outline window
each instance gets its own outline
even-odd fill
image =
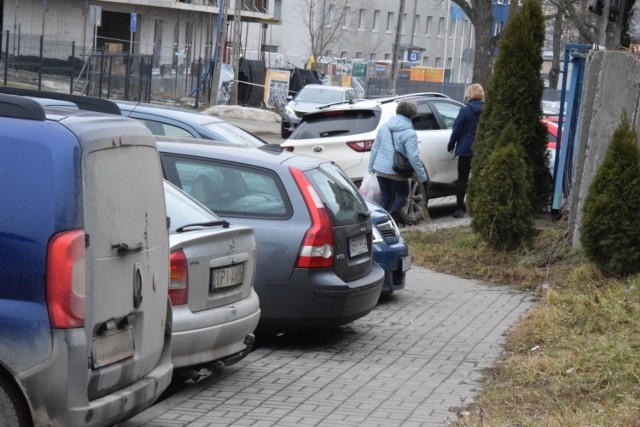
[[[335,16],[335,7],[332,3],[332,5],[329,5],[329,7],[325,23],[326,23],[326,27],[331,27]]]
[[[457,22],[458,21],[452,20],[450,20],[449,25],[449,37],[450,39],[453,38],[453,34],[455,33],[455,26]]]
[[[503,29],[503,25],[505,25],[501,22],[498,21],[494,22],[493,33],[493,35],[497,35],[501,33]]]
[[[342,22],[342,27],[343,29],[347,29],[349,27],[350,21],[351,8],[347,6],[343,11]]]
[[[370,53],[369,58],[371,60],[376,60],[376,53]]]
[[[341,51],[341,58],[347,58],[348,56],[348,52],[346,51]]]
[[[412,119],[412,123],[416,131],[425,130],[429,130],[440,129],[436,118],[428,104],[422,103],[418,105],[418,112],[416,116]]]
[[[423,56],[422,61],[422,66],[428,66],[429,58],[428,56]]]
[[[379,28],[378,29],[379,24],[380,10],[374,10],[373,19],[373,25],[372,30],[377,32]]]
[[[407,15],[408,14],[403,14],[402,18],[401,29],[401,34],[405,34]]]
[[[413,33],[416,37],[418,34],[418,33],[420,26],[420,15],[416,15],[414,19],[413,29]]]
[[[194,197],[210,209],[223,215],[237,215],[253,218],[287,218],[290,214],[291,208],[284,190],[277,175],[268,170],[247,167],[240,165],[231,165],[210,160],[192,159],[168,155],[164,155],[162,160],[164,165],[175,170],[182,189]]]
[[[270,45],[266,44],[264,45],[263,46],[263,50],[264,52],[273,53],[277,53],[279,48],[278,45]]]
[[[384,55],[384,59],[387,60],[391,60],[391,54],[387,53]]]
[[[358,59],[362,59],[363,55],[363,52],[356,52],[355,56],[357,60]]]
[[[425,31],[425,35],[428,37],[432,36],[431,35],[432,24],[433,18],[432,16],[428,16],[426,22]]]
[[[392,31],[393,27],[393,20],[394,12],[388,12],[386,30],[388,33]]]
[[[440,57],[436,57],[435,60],[435,68],[442,68],[442,58]]]
[[[458,114],[460,109],[459,105],[450,102],[444,101],[436,101],[432,102],[432,106],[437,112],[440,117],[444,123],[444,126],[448,129],[452,129],[453,125]]]
[[[445,28],[445,19],[446,18],[443,17],[439,18],[438,35],[439,38],[442,38]]]
[[[365,9],[361,9],[359,10],[358,23],[358,29],[360,30],[364,30],[365,22]]]
[[[451,69],[452,67],[452,57],[448,57],[447,59],[446,66],[447,69]]]
[[[192,138],[196,136],[186,130],[175,125],[168,124],[153,120],[145,119],[137,119],[141,122],[148,128],[151,130],[152,134],[157,135],[175,137],[190,137]]]

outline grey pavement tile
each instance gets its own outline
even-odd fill
[[[190,385],[125,423],[120,427],[226,426],[366,426],[445,426],[457,416],[450,409],[472,401],[481,388],[482,369],[493,365],[501,357],[506,333],[534,304],[533,296],[503,287],[491,286],[415,267],[409,271],[406,288],[385,299],[368,315],[337,330],[322,334],[304,342],[281,340],[256,349],[245,359],[217,374]]]

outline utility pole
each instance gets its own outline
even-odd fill
[[[213,73],[212,80],[212,89],[209,101],[209,105],[216,105],[218,101],[219,86],[220,82],[221,66],[224,57],[224,53],[226,46],[227,13],[228,7],[227,2],[231,0],[219,0],[219,12],[222,16],[218,30],[217,38],[217,42],[214,55]]]
[[[242,5],[240,0],[235,0],[234,16],[233,49],[233,54],[232,61],[234,73],[234,80],[231,88],[231,92],[229,104],[232,105],[238,105],[238,84],[240,51],[241,37],[241,7]]]
[[[395,35],[395,39],[393,47],[392,65],[391,74],[391,82],[389,90],[389,95],[396,96],[396,84],[398,76],[398,71],[400,56],[401,49],[400,48],[401,40],[401,36],[403,16],[404,12],[405,0],[400,0],[396,30]]]

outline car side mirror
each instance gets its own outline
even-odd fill
[[[291,95],[287,95],[286,99],[287,101],[291,101],[293,98],[293,96]]]

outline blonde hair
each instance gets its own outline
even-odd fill
[[[485,96],[483,87],[479,84],[475,83],[468,86],[465,93],[465,97],[468,101],[475,100],[479,100],[484,101]]]

